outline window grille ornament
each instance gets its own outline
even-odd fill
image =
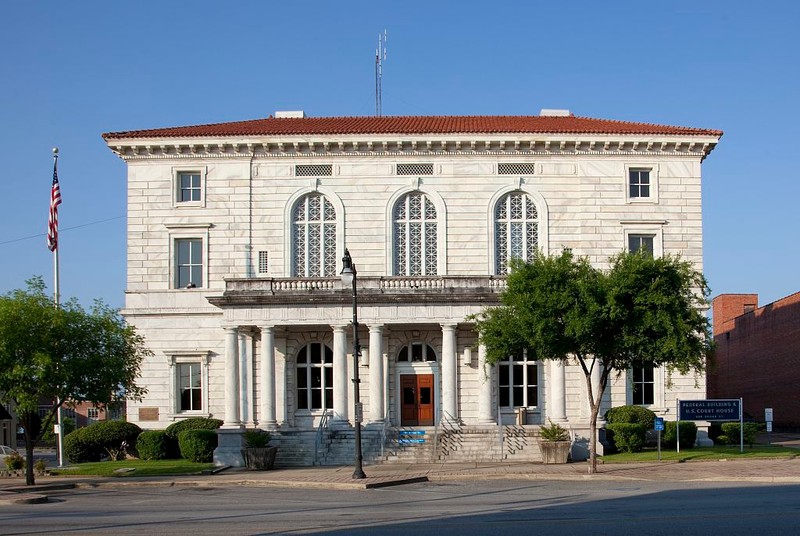
[[[495,210],[495,270],[498,275],[507,274],[509,261],[513,258],[521,259],[527,262],[532,261],[538,249],[538,212],[532,199],[523,192],[512,192],[501,198]]]
[[[498,174],[503,175],[533,175],[535,172],[535,163],[500,163],[498,166]]]
[[[334,207],[322,194],[308,194],[297,202],[294,212],[293,232],[294,262],[293,277],[331,277],[336,275],[336,215]]]
[[[396,171],[396,175],[434,175],[433,163],[407,163],[405,164],[397,164]]]
[[[268,251],[258,251],[258,272],[261,274],[265,274],[269,272]]]
[[[422,275],[436,275],[438,267],[438,250],[437,213],[434,203],[424,194],[420,192],[413,192],[400,199],[394,209],[395,220],[394,225],[394,233],[395,275],[417,276]]]
[[[295,176],[301,177],[304,176],[332,176],[332,164],[299,164],[295,166]]]

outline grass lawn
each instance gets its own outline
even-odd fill
[[[170,460],[134,460],[93,462],[78,464],[63,468],[51,469],[50,473],[56,475],[71,476],[75,475],[86,476],[145,476],[198,474],[203,471],[214,467],[214,463],[196,463],[184,459]],[[127,469],[134,469],[131,471],[122,471]]]
[[[750,458],[772,458],[793,457],[800,454],[798,449],[778,446],[760,445],[755,445],[751,447],[745,446],[744,452],[740,452],[739,446],[720,446],[683,449],[678,453],[675,449],[667,450],[662,447],[661,456],[661,461],[688,461],[692,460],[701,461],[728,460]],[[620,453],[602,456],[601,463],[622,463],[658,461],[658,449],[645,449],[644,451],[635,453]]]

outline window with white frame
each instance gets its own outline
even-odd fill
[[[625,194],[627,203],[642,203],[653,204],[658,202],[658,186],[659,180],[658,165],[642,164],[633,165],[625,164]]]
[[[417,191],[403,196],[395,205],[393,212],[394,275],[403,276],[437,275],[438,256],[437,217],[437,210],[432,200],[424,193]]]
[[[412,343],[402,348],[399,353],[397,360],[400,362],[436,362],[437,358],[436,354],[432,347],[427,344],[420,342],[412,342]]]
[[[301,349],[297,356],[296,370],[297,374],[297,410],[324,410],[333,408],[333,352],[328,346],[320,342],[311,342]]]
[[[651,234],[628,234],[628,252],[635,253],[642,250],[650,255],[654,255],[655,235]]]
[[[332,203],[323,195],[316,193],[304,196],[295,204],[293,212],[293,277],[332,277],[336,275],[337,258],[336,251],[336,212]]]
[[[203,405],[202,373],[200,361],[193,363],[180,363],[176,365],[178,378],[179,404],[178,410],[182,412],[191,411],[203,411]]]
[[[539,407],[539,370],[538,363],[531,355],[530,359],[527,349],[517,355],[511,356],[505,361],[498,363],[498,385],[499,405],[506,408],[521,407]]]
[[[173,415],[177,416],[187,414],[204,415],[208,413],[208,370],[209,352],[203,352],[177,350],[166,352],[170,369],[171,382],[170,399],[170,405]]]
[[[177,177],[178,188],[177,191],[178,196],[176,200],[180,203],[195,202],[202,202],[201,173],[197,171],[178,172]]]
[[[644,364],[640,366],[634,366],[631,370],[632,403],[635,405],[653,405],[655,401],[655,370],[652,364]]]
[[[99,409],[96,407],[89,407],[91,408],[87,408],[87,417],[90,422],[95,422],[98,420],[99,416]]]
[[[174,258],[175,262],[174,279],[175,288],[194,288],[203,286],[203,240],[200,238],[176,238],[174,242]]]
[[[539,239],[539,216],[537,208],[532,198],[523,192],[516,191],[508,194],[501,198],[495,208],[495,266],[496,274],[502,275],[507,273],[510,260],[515,258],[527,261],[532,261],[538,249]]]

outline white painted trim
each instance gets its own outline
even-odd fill
[[[179,291],[188,292],[211,288],[209,277],[209,229],[213,226],[210,224],[204,224],[180,224],[164,225],[168,228],[169,278],[167,288],[173,291]],[[179,239],[200,239],[202,242],[203,264],[202,268],[203,284],[194,289],[175,288],[175,283],[177,256],[177,252],[175,246],[175,242]]]
[[[624,190],[625,202],[628,204],[659,204],[659,164],[654,162],[644,162],[642,163],[626,163],[624,166]],[[650,173],[650,197],[634,198],[630,197],[630,170],[648,170]]]
[[[209,357],[211,352],[206,350],[199,350],[195,351],[185,350],[169,350],[164,351],[169,368],[170,385],[169,394],[168,418],[174,420],[178,418],[204,416],[210,415],[209,410],[209,376],[208,365]],[[193,363],[199,363],[201,368],[202,410],[198,411],[181,411],[179,405],[177,370],[176,365],[181,364],[190,364]]]
[[[201,208],[206,207],[207,189],[207,182],[208,166],[204,165],[199,165],[195,166],[189,165],[183,165],[179,166],[172,166],[171,170],[172,176],[172,206],[179,209],[186,208]],[[187,201],[181,202],[178,200],[180,195],[180,184],[179,177],[181,173],[193,173],[196,172],[200,174],[200,196],[202,198],[198,201]]]

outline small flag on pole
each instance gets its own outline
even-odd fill
[[[47,237],[48,247],[49,251],[55,251],[58,246],[58,206],[62,203],[61,195],[57,173],[57,152],[54,157],[54,167],[50,201],[48,229]]]

